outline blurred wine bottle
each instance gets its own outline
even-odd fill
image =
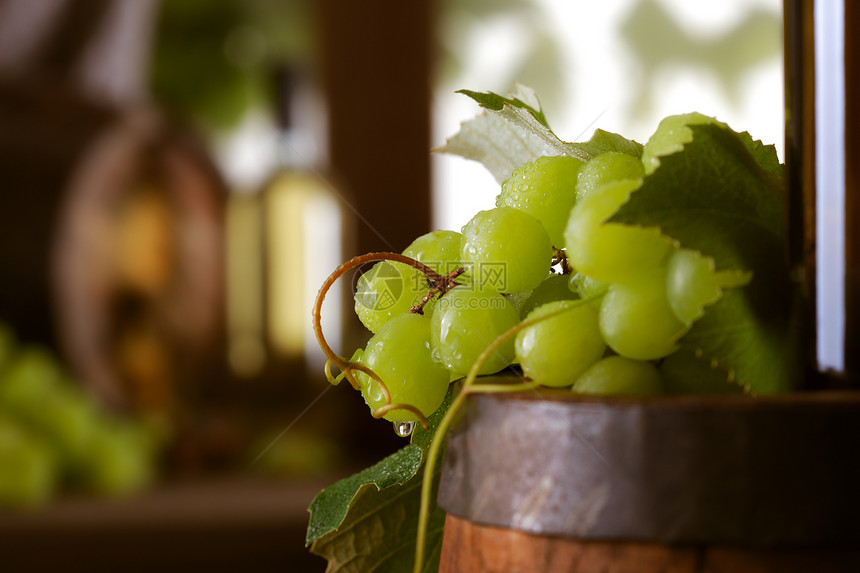
[[[296,386],[307,385],[309,378],[320,380],[324,358],[314,337],[311,313],[317,291],[328,275],[343,261],[344,245],[350,231],[349,219],[342,208],[342,190],[336,188],[325,161],[323,104],[307,71],[297,66],[278,66],[273,76],[276,125],[272,126],[275,163],[258,192],[231,194],[228,211],[228,342],[230,363],[236,375],[249,379],[262,375],[295,397]],[[335,348],[340,346],[343,317],[344,287],[338,283],[330,294],[322,314],[324,332]]]
[[[310,68],[300,63],[273,65],[270,86],[271,113],[250,118],[256,124],[252,147],[258,151],[252,161],[242,161],[239,153],[230,154],[233,165],[226,170],[232,183],[227,206],[226,328],[228,359],[233,381],[229,396],[233,404],[241,403],[253,410],[260,439],[251,441],[252,466],[257,470],[296,475],[327,471],[348,458],[339,445],[350,430],[346,424],[356,405],[353,393],[332,391],[323,373],[325,360],[313,333],[312,310],[318,290],[329,274],[343,262],[353,229],[342,187],[333,177],[327,161],[325,108]],[[321,315],[323,330],[332,347],[342,349],[348,281],[339,281],[327,296]]]
[[[268,332],[275,353],[289,360],[300,359],[305,367],[317,372],[323,366],[325,359],[314,337],[311,315],[317,291],[328,276],[344,259],[344,244],[349,230],[348,219],[343,213],[341,190],[335,189],[332,175],[326,167],[323,157],[326,147],[322,144],[322,100],[316,95],[309,77],[298,68],[282,67],[275,75],[278,110],[277,116],[279,133],[278,152],[280,166],[264,188],[263,197],[266,215],[268,290]],[[334,286],[322,317],[322,325],[327,337],[337,347],[341,347],[343,318],[342,305],[345,290],[341,283]]]
[[[197,137],[147,104],[146,71],[156,2],[107,0],[37,2],[9,0],[0,3],[0,173],[4,190],[0,218],[0,274],[0,317],[12,323],[24,341],[44,343],[61,351],[83,381],[104,401],[122,409],[172,411],[182,396],[208,377],[222,322],[222,220],[224,185]]]
[[[789,192],[789,254],[806,299],[808,388],[857,387],[860,380],[860,171],[860,142],[855,135],[860,129],[860,4],[846,0],[784,0],[786,109],[786,158]]]

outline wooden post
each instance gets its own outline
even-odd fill
[[[320,11],[323,59],[323,77],[329,113],[331,162],[334,171],[349,189],[355,202],[348,207],[357,220],[357,242],[347,256],[383,250],[400,252],[416,237],[430,230],[430,111],[433,16],[431,0],[418,0],[405,3],[391,0],[374,3],[372,8],[360,3],[324,0]]]

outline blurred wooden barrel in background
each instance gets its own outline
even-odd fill
[[[0,267],[4,279],[0,297],[0,318],[9,321],[24,340],[40,342],[64,352],[77,374],[106,402],[122,408],[171,409],[177,388],[196,370],[219,336],[222,307],[222,228],[224,185],[196,139],[150,109],[118,110],[85,101],[61,86],[39,83],[0,85],[0,172],[5,190],[0,215]]]
[[[117,0],[59,1],[41,4],[22,0],[5,0],[0,3],[0,179],[3,191],[0,209],[0,320],[8,322],[23,341],[41,343],[61,353],[76,373],[103,401],[122,409],[170,410],[191,378],[204,377],[200,367],[218,341],[222,309],[222,220],[226,189],[200,142],[182,127],[147,106],[147,68],[157,1],[122,2]]]

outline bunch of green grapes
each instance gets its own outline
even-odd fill
[[[158,438],[147,427],[135,421],[115,418],[103,410],[77,385],[72,381],[53,356],[43,349],[18,344],[11,330],[0,323],[0,469],[0,506],[23,506],[40,504],[49,500],[61,489],[69,487],[100,494],[115,494],[134,491],[149,483],[155,471]]]
[[[728,382],[728,374],[686,351],[679,352],[678,341],[728,287],[741,286],[749,280],[749,273],[715,270],[713,258],[679,247],[656,228],[642,228],[608,221],[639,188],[645,176],[658,168],[661,157],[679,150],[693,137],[689,125],[716,121],[696,113],[666,118],[644,147],[641,156],[609,151],[585,161],[569,156],[542,157],[519,168],[503,183],[494,208],[477,213],[460,231],[433,231],[414,240],[396,261],[381,260],[360,277],[355,295],[355,313],[373,334],[365,349],[358,351],[350,364],[362,367],[348,375],[376,416],[395,421],[414,421],[438,409],[450,381],[464,376],[477,364],[479,374],[493,374],[517,364],[525,376],[542,385],[591,394],[650,394],[741,390]],[[513,328],[517,333],[482,357],[490,343]]]

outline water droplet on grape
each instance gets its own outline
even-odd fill
[[[393,424],[395,433],[401,437],[407,437],[411,435],[413,431],[415,423],[411,421],[394,421]]]

